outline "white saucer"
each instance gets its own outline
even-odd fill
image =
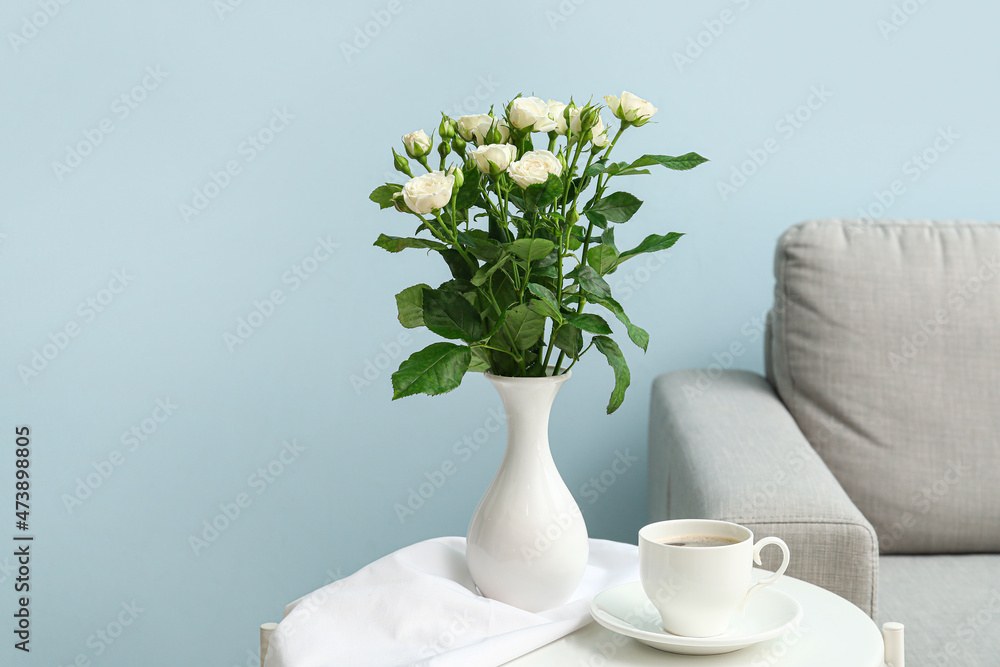
[[[598,594],[592,601],[591,612],[597,622],[610,630],[635,639],[651,647],[668,652],[691,655],[710,655],[732,652],[777,637],[800,622],[803,612],[799,603],[787,595],[771,588],[760,589],[748,600],[745,618],[734,612],[729,630],[721,635],[707,638],[695,638],[673,635],[662,628],[660,615],[644,593],[639,581],[613,587]]]

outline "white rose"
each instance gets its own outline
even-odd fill
[[[579,120],[580,110],[577,106],[569,110],[569,122],[567,128],[567,132],[572,135],[575,135],[578,139],[580,132],[580,122]]]
[[[597,122],[591,131],[591,141],[594,147],[602,148],[609,143],[607,136],[608,128],[604,125],[603,120],[599,115],[597,121]]]
[[[457,130],[460,136],[466,141],[471,141],[473,138],[473,129],[483,122],[488,122],[491,117],[486,113],[480,114],[465,115],[458,118],[456,122]]]
[[[505,171],[516,156],[517,148],[510,144],[488,144],[474,149],[470,153],[482,173],[489,175],[491,174],[491,164],[495,165],[492,175],[496,175],[500,172]]]
[[[434,171],[411,179],[403,186],[402,193],[404,201],[409,209],[418,214],[428,214],[447,205],[451,200],[455,177],[442,171]]]
[[[509,138],[509,129],[504,119],[486,115],[485,119],[472,129],[472,134],[477,144],[481,145],[492,142],[488,141],[486,136],[490,131],[494,127],[499,130],[500,136],[500,143],[506,143]]]
[[[556,126],[555,131],[559,134],[564,136],[567,132],[567,125],[564,114],[567,105],[558,101],[549,99],[547,103],[549,118],[555,122]]]
[[[609,108],[616,117],[622,120],[630,122],[638,126],[645,124],[659,110],[649,102],[636,96],[629,92],[623,91],[621,97],[612,95],[604,96]]]
[[[402,136],[407,154],[411,157],[416,158],[426,155],[430,151],[432,143],[430,138],[422,129]]]
[[[519,97],[511,102],[509,117],[512,125],[520,129],[528,129],[535,132],[548,132],[556,129],[557,124],[549,115],[548,103],[537,97]]]
[[[533,150],[524,154],[521,159],[510,164],[507,171],[514,181],[522,188],[527,188],[529,185],[546,182],[549,174],[561,175],[562,165],[556,156],[548,150]]]
[[[590,140],[596,147],[602,147],[608,144],[607,135],[608,128],[604,125],[603,120],[598,113],[596,124],[591,129],[587,137],[583,137],[583,141]],[[569,126],[574,139],[580,139],[582,130],[580,119],[580,113],[579,109],[571,109],[570,114],[570,121]]]

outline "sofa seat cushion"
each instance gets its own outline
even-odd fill
[[[879,625],[890,620],[905,624],[906,667],[982,667],[1000,664],[1000,553],[987,555],[883,556],[879,564]]]
[[[776,295],[769,326],[768,371],[782,399],[807,438],[878,533],[881,553],[1000,553],[1000,225],[956,222],[886,221],[864,224],[839,219],[798,224],[783,235],[776,252]]]

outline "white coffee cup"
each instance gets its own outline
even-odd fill
[[[768,537],[754,543],[753,532],[744,526],[724,521],[683,519],[658,522],[643,527],[639,532],[640,579],[646,594],[661,615],[664,629],[673,634],[690,637],[710,637],[722,634],[728,629],[731,617],[738,610],[742,613],[745,602],[753,592],[773,583],[784,573],[789,561],[789,549],[780,538]],[[768,544],[776,544],[783,551],[783,562],[776,572],[751,586],[753,564],[761,564],[760,550]],[[733,541],[721,546],[678,546],[663,542],[677,542],[693,536],[713,536]]]

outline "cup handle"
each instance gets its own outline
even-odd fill
[[[767,537],[760,540],[754,545],[753,552],[754,563],[758,565],[762,564],[760,554],[762,548],[771,544],[775,544],[782,550],[783,556],[783,561],[777,570],[769,576],[759,581],[749,589],[743,600],[739,605],[738,610],[741,616],[744,614],[746,602],[755,591],[770,585],[776,582],[786,570],[789,563],[790,553],[788,548],[785,542],[779,538],[775,537]]]

